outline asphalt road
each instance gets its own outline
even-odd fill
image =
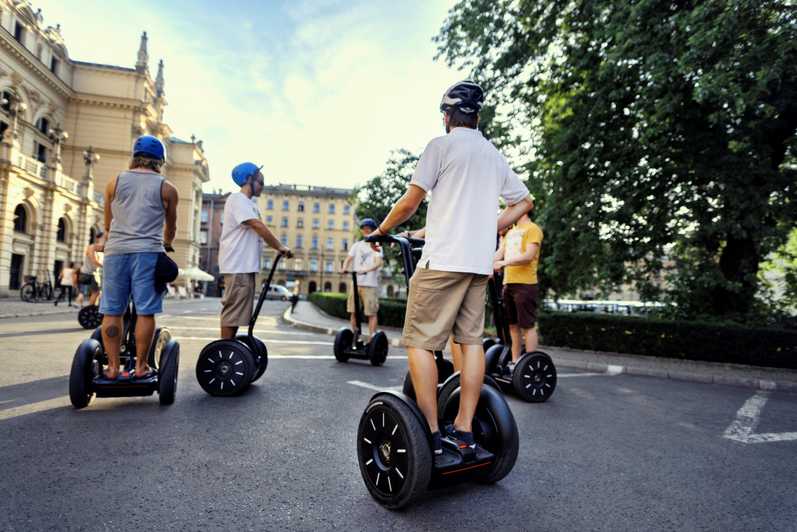
[[[83,529],[94,530],[166,529],[417,530],[797,530],[797,395],[643,377],[599,375],[561,368],[558,388],[549,403],[533,405],[509,398],[520,432],[520,455],[512,474],[495,486],[465,485],[433,493],[404,512],[387,511],[370,499],[357,468],[354,441],[358,419],[373,392],[350,381],[381,387],[399,386],[407,367],[404,350],[393,348],[385,366],[377,369],[361,363],[337,364],[331,355],[331,338],[293,329],[278,322],[285,303],[268,302],[258,328],[272,355],[266,375],[240,398],[209,398],[193,377],[197,352],[217,334],[217,301],[171,303],[163,320],[181,342],[181,362],[177,401],[172,407],[159,407],[157,398],[97,399],[83,411],[72,410],[68,397],[68,374],[75,347],[87,335],[70,316],[0,320],[0,518],[1,530]]]

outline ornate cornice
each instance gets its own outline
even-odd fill
[[[0,46],[8,50],[15,57],[28,67],[32,71],[43,81],[57,92],[70,99],[74,94],[73,89],[43,65],[34,54],[20,43],[16,41],[13,37],[4,27],[0,27]]]

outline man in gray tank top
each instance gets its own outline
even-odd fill
[[[104,272],[100,311],[103,315],[102,330],[103,343],[109,361],[105,377],[112,380],[119,378],[119,355],[122,338],[122,317],[132,296],[138,316],[135,328],[137,358],[134,374],[121,376],[132,379],[149,377],[152,371],[147,364],[147,355],[155,327],[154,315],[162,311],[162,294],[155,287],[155,271],[159,255],[170,248],[175,237],[178,196],[177,189],[159,173],[165,161],[165,147],[157,137],[146,135],[136,139],[129,171],[123,172],[109,182],[105,190],[105,226],[107,238],[103,250],[97,245],[97,251],[104,251]]]

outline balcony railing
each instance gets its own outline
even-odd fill
[[[16,166],[35,176],[46,179],[48,174],[48,169],[46,164],[29,157],[23,154],[17,154]]]
[[[64,174],[60,172],[56,174],[55,184],[64,188],[75,195],[79,195],[79,183],[76,179],[71,178]]]

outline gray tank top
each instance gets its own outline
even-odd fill
[[[115,194],[111,207],[113,217],[108,237],[104,249],[106,255],[114,255],[130,253],[163,252],[163,234],[165,214],[162,200],[161,189],[164,179],[160,174],[132,170],[123,172],[117,177]]]

